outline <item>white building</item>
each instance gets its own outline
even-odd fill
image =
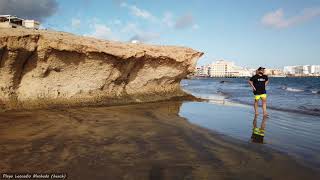
[[[300,65],[298,66],[297,66],[294,68],[295,74],[299,74],[299,75],[303,74],[304,70],[304,67]]]
[[[24,28],[39,29],[40,25],[40,22],[33,20],[25,20],[21,18],[15,16],[9,15],[0,15],[0,28]]]
[[[209,73],[210,77],[230,77],[233,75],[231,74],[235,63],[223,60],[219,60],[209,65]]]
[[[288,75],[310,75],[315,74],[313,75],[320,74],[320,65],[298,65],[296,66],[285,66],[284,69],[284,73]]]
[[[284,66],[283,70],[285,74],[295,74],[295,67],[297,66]]]
[[[39,29],[40,25],[41,24],[37,21],[33,20],[24,20],[23,22],[23,26],[27,28],[35,29]]]
[[[249,70],[250,76],[252,76],[256,74],[257,69],[251,68]]]
[[[311,73],[311,66],[309,65],[306,65],[302,66],[302,74],[305,74],[306,75]]]
[[[248,69],[238,66],[235,65],[234,62],[227,61],[223,60],[219,60],[209,65],[209,76],[212,77],[247,77],[251,75],[250,71]]]
[[[204,65],[200,67],[197,67],[196,70],[196,76],[209,76],[209,69],[208,65]]]
[[[320,74],[320,65],[311,65],[310,68],[310,73],[313,74]]]
[[[284,73],[283,70],[274,68],[270,69],[272,68],[269,68],[265,70],[265,74],[271,77],[284,77]]]
[[[283,69],[284,73],[289,75],[298,74],[298,73],[302,74],[303,70],[303,67],[301,66],[285,66]]]
[[[250,77],[252,73],[251,73],[249,69],[242,67],[238,66],[234,66],[232,72],[233,76],[236,77]]]
[[[9,15],[0,15],[0,28],[22,28],[23,26],[23,19],[13,16]]]
[[[200,75],[203,76],[209,76],[209,66],[208,65],[205,65],[201,66],[201,71]]]

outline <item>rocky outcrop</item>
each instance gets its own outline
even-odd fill
[[[92,38],[77,36],[67,33],[48,31],[39,31],[23,29],[0,29],[0,107],[7,109],[22,109],[49,107],[98,105],[107,104],[119,104],[139,102],[147,102],[168,99],[174,97],[187,95],[180,88],[180,80],[193,71],[197,60],[203,53],[195,51],[189,48],[169,46],[161,46],[104,41]]]

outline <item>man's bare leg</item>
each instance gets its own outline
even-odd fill
[[[253,122],[253,128],[257,128],[257,120],[258,116],[259,115],[255,114]]]
[[[266,126],[266,122],[268,117],[265,115],[264,114],[263,118],[260,129],[259,130],[259,135],[264,136]]]
[[[263,116],[268,116],[267,109],[267,102],[266,98],[262,98],[262,106],[263,112]]]
[[[258,115],[259,114],[258,110],[259,106],[258,102],[259,104],[259,100],[257,100],[255,99],[254,103],[254,107],[255,115]]]

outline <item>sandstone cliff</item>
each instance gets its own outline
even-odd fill
[[[48,31],[39,31],[23,29],[0,29],[0,108],[5,109],[22,109],[50,107],[96,105],[105,104],[120,104],[138,102],[147,102],[168,99],[174,97],[187,95],[180,88],[180,80],[193,71],[197,60],[203,53],[188,48],[168,46],[161,46],[104,41],[92,38],[77,36],[67,33]]]

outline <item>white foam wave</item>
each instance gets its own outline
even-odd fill
[[[305,90],[301,89],[288,87],[284,90],[292,92],[302,92]]]

